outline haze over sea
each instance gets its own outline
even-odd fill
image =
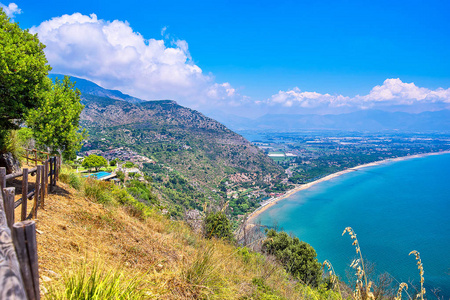
[[[317,250],[319,262],[329,259],[341,279],[347,281],[346,272],[356,253],[349,235],[342,236],[343,229],[349,225],[357,233],[364,259],[376,264],[377,272],[388,272],[398,281],[421,283],[414,256],[407,256],[413,250],[419,251],[424,265],[425,288],[427,289],[427,296],[431,296],[431,288],[440,288],[444,299],[450,299],[450,154],[443,154],[386,163],[381,165],[364,168],[318,184],[282,200],[259,215],[256,220],[260,220],[263,225],[273,226],[274,224],[313,246]]]

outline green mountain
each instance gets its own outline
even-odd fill
[[[153,178],[153,183],[167,202],[172,202],[178,205],[178,211],[190,207],[201,208],[205,202],[218,206],[222,205],[233,195],[230,205],[233,216],[242,214],[257,206],[260,200],[267,197],[267,191],[283,188],[280,183],[284,175],[283,170],[268,157],[244,138],[230,130],[218,122],[194,110],[178,105],[175,101],[167,100],[134,103],[93,95],[82,90],[82,103],[86,106],[81,115],[82,125],[89,131],[89,138],[82,151],[97,149],[104,151],[120,147],[125,147],[151,159],[155,163],[144,163],[143,168],[146,173]]]

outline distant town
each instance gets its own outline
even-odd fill
[[[82,157],[86,157],[92,154],[95,154],[103,157],[109,161],[116,160],[122,161],[126,162],[127,161],[131,162],[137,166],[142,169],[144,163],[154,163],[154,161],[147,157],[140,155],[137,153],[124,147],[115,148],[104,151],[98,149],[90,150],[78,153],[78,156]]]

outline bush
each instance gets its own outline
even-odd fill
[[[5,135],[4,140],[0,141],[0,153],[5,153],[10,152],[15,159],[21,161],[24,159],[22,157],[25,152],[23,147],[22,145],[22,141],[19,135],[17,130],[10,130],[12,131],[8,131]]]
[[[124,165],[125,168],[131,168],[135,165],[131,162],[126,162]]]
[[[223,212],[220,211],[215,213],[209,213],[206,217],[204,222],[205,230],[205,234],[208,239],[213,237],[221,239],[232,240],[232,235],[231,224],[229,220]]]
[[[80,190],[82,186],[82,180],[79,175],[73,172],[68,168],[62,168],[59,177],[60,181],[61,181],[68,184],[77,190]]]
[[[277,233],[274,229],[268,230],[266,229],[267,238],[263,243],[262,249],[267,253],[276,257],[288,272],[301,281],[314,287],[318,286],[321,280],[321,275],[322,273],[321,266],[316,257],[317,255],[313,247],[297,238],[290,237],[286,232],[281,232]]]

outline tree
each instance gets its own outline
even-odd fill
[[[108,163],[104,157],[93,154],[91,154],[83,160],[82,166],[89,169],[94,168],[97,172],[99,170],[97,169],[103,166],[107,166]]]
[[[232,236],[231,223],[223,212],[220,211],[215,213],[210,213],[206,216],[205,221],[205,233],[206,237],[210,238],[215,237],[221,239],[231,240]]]
[[[41,103],[43,92],[49,89],[51,81],[47,76],[51,68],[48,64],[43,49],[46,47],[38,40],[37,35],[32,35],[26,30],[22,30],[17,23],[11,23],[9,19],[0,7],[0,98],[2,102],[0,106],[0,149],[9,130],[16,129],[24,119],[28,111],[38,107]]]
[[[321,266],[316,257],[316,253],[313,247],[295,237],[291,237],[285,232],[281,232],[277,233],[274,229],[266,230],[267,237],[263,244],[262,249],[269,254],[274,255],[281,263],[288,272],[305,283],[312,285],[313,287],[317,287],[321,280]]]
[[[84,107],[80,102],[80,93],[78,89],[74,89],[74,85],[66,75],[62,82],[56,79],[51,89],[44,93],[44,99],[40,107],[35,110],[30,111],[27,120],[27,125],[33,129],[33,134],[38,144],[45,147],[49,147],[51,152],[56,153],[61,150],[65,159],[74,159],[77,151],[81,148],[81,142],[86,134],[85,130],[81,131],[79,126],[80,114]]]

